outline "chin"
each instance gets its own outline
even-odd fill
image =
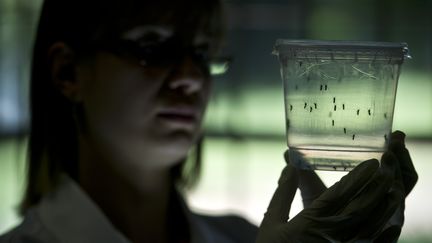
[[[189,150],[195,145],[197,136],[191,135],[190,133],[181,131],[177,131],[169,134],[169,136],[165,136],[157,141],[156,144],[153,144],[154,147],[153,152],[158,153],[157,158],[158,157],[165,161],[170,162],[176,162],[181,160],[187,157]]]
[[[189,151],[195,144],[195,140],[189,139],[174,139],[170,141],[168,141],[168,143],[161,147],[164,153],[171,156],[176,160],[181,159],[186,157]]]

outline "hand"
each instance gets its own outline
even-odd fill
[[[389,160],[388,163],[395,163],[396,168],[395,175],[397,181],[395,182],[394,186],[401,190],[404,196],[400,200],[400,206],[393,215],[387,224],[384,229],[374,241],[375,242],[396,242],[399,237],[404,220],[405,199],[414,187],[418,179],[418,177],[408,151],[405,146],[405,134],[400,131],[394,131],[391,136],[388,153],[392,154],[382,158]],[[306,170],[296,169],[299,180],[299,187],[301,191],[304,207],[306,208],[325,191],[326,187],[325,186],[313,170]],[[288,150],[285,153],[285,160],[288,161],[289,157]]]
[[[378,160],[368,160],[358,166],[334,185],[326,190],[307,208],[303,210],[288,222],[290,207],[298,185],[299,179],[296,170],[290,164],[285,167],[279,180],[279,185],[274,194],[259,230],[257,243],[307,242],[346,242],[364,238],[379,233],[399,205],[400,191],[396,190],[389,191],[395,180],[395,167],[385,159],[380,169]]]
[[[415,185],[418,179],[418,176],[415,170],[411,159],[408,150],[406,149],[404,140],[406,135],[400,131],[396,131],[391,134],[389,146],[389,151],[395,155],[397,159],[397,170],[398,176],[397,178],[402,184],[405,196],[409,194]],[[303,202],[305,208],[307,207],[326,190],[326,187],[316,173],[312,170],[296,169],[298,177],[299,188],[301,191]],[[284,155],[285,161],[289,162],[289,151],[287,150]]]
[[[411,159],[409,153],[404,144],[405,134],[399,131],[392,132],[388,153],[382,158],[386,160],[386,163],[392,163],[396,167],[395,174],[396,180],[393,185],[394,191],[395,189],[402,191],[402,197],[398,199],[400,205],[395,212],[381,233],[377,237],[373,242],[396,242],[400,234],[404,219],[404,210],[405,204],[404,199],[411,191],[419,178],[415,170]],[[300,188],[304,206],[306,208],[326,190],[326,186],[322,182],[315,172],[310,170],[306,170],[296,169],[298,180],[298,187]],[[289,162],[289,155],[287,150],[285,153],[285,160]]]

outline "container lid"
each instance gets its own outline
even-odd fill
[[[402,61],[406,58],[411,58],[408,47],[406,43],[379,42],[361,41],[342,41],[304,40],[300,40],[278,39],[275,44],[273,50],[273,54],[278,55],[282,55],[288,58],[299,59],[311,58],[343,60],[352,59],[366,59],[370,60],[376,59],[385,60],[390,59]]]

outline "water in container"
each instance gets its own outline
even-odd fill
[[[375,158],[379,160],[386,149],[390,138],[393,116],[396,91],[401,65],[406,57],[409,57],[407,45],[403,43],[329,41],[293,40],[277,40],[273,53],[277,55],[280,62],[281,74],[284,85],[287,142],[290,152],[290,163],[302,169],[314,169],[348,171],[364,160]]]

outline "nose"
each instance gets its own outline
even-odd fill
[[[203,87],[206,78],[203,70],[190,56],[186,56],[175,68],[169,84],[169,88],[174,90],[181,89],[184,93],[188,95],[199,92]]]

